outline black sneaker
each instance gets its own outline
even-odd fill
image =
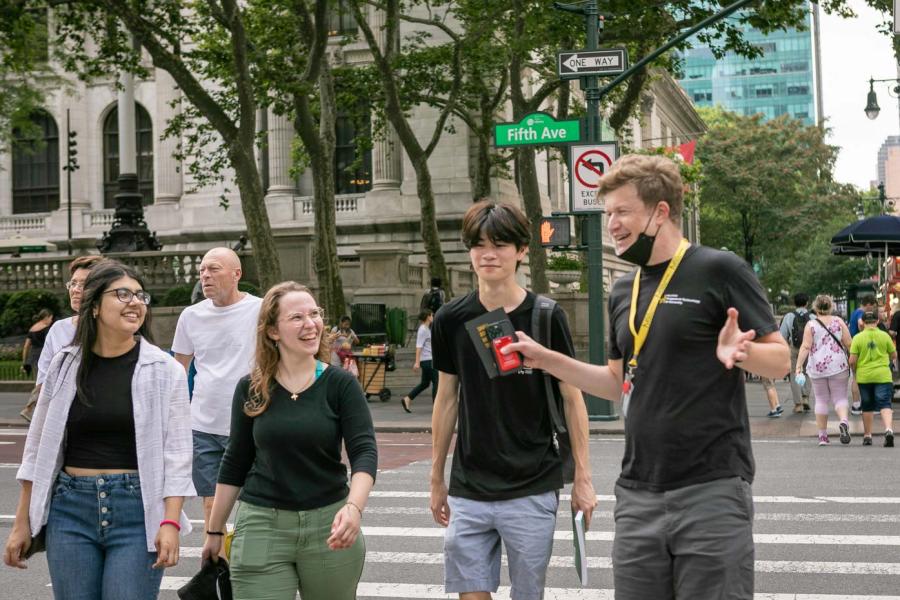
[[[873,444],[871,436],[864,436],[862,443],[863,446],[870,446]]]
[[[850,411],[852,415],[857,416],[862,415],[861,403],[852,403]]]
[[[894,447],[894,435],[892,430],[886,430],[884,436],[884,447]]]
[[[840,442],[845,445],[849,444],[851,440],[851,437],[849,433],[848,423],[841,422],[839,426],[840,438]]]

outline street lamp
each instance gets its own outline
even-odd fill
[[[900,84],[900,79],[895,78],[881,79],[876,80],[870,77],[870,89],[867,95],[867,102],[864,111],[867,117],[871,120],[876,119],[880,113],[880,108],[877,101],[877,95],[874,89],[874,83],[889,82]],[[898,99],[898,104],[900,101],[900,85],[896,85],[888,89],[889,95]],[[898,106],[900,109],[900,104]]]

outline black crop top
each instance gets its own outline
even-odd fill
[[[109,358],[94,356],[94,363],[88,375],[85,390],[89,407],[76,397],[68,414],[64,466],[97,469],[137,469],[136,440],[131,388],[133,374],[138,359],[140,344],[125,354]]]

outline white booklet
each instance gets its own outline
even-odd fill
[[[585,528],[584,525],[584,515],[582,511],[572,512],[572,520],[573,542],[575,552],[574,561],[574,565],[583,588],[588,585],[588,563],[586,553]]]

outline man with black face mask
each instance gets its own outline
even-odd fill
[[[619,159],[602,179],[599,192],[604,198],[610,236],[620,257],[637,265],[636,271],[616,281],[609,298],[609,365],[590,365],[544,348],[523,334],[503,351],[523,353],[526,366],[543,369],[561,380],[597,396],[622,403],[626,436],[622,471],[616,485],[615,535],[612,553],[616,600],[754,598],[754,567],[752,483],[754,468],[742,369],[769,378],[783,378],[790,368],[790,351],[780,334],[764,292],[749,264],[732,253],[690,244],[682,235],[681,221],[683,185],[677,164],[661,156],[629,155]]]

